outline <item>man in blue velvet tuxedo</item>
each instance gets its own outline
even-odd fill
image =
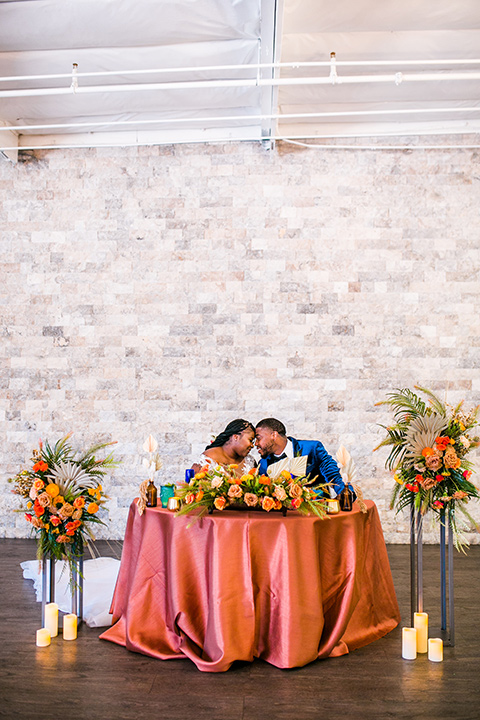
[[[273,418],[267,418],[256,424],[256,446],[262,458],[258,470],[259,474],[266,474],[268,466],[286,457],[291,458],[307,455],[306,475],[309,475],[312,480],[316,478],[313,487],[317,484],[330,483],[335,493],[339,495],[345,486],[335,461],[327,452],[322,443],[318,441],[298,440],[292,437],[287,437],[285,426],[280,421]]]

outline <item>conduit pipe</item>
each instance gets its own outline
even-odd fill
[[[332,84],[332,77],[301,77],[299,78],[261,78],[230,80],[216,80],[154,83],[147,83],[89,86],[78,86],[75,90],[75,94],[87,94],[129,92],[150,92],[162,90],[202,90],[216,88],[241,88],[248,87],[325,85]],[[456,72],[452,73],[399,73],[384,75],[344,76],[335,78],[333,82],[345,84],[390,83],[398,84],[406,82],[426,82],[472,80],[480,80],[480,72]],[[73,92],[71,87],[39,88],[8,90],[0,90],[0,98],[16,97],[47,96],[65,95]]]
[[[289,68],[293,69],[304,68],[331,68],[331,60],[325,61],[292,62],[240,64],[205,66],[177,67],[173,68],[156,68],[128,70],[80,72],[76,73],[77,78],[98,77],[110,77],[130,75],[138,75],[171,73],[204,72],[232,70],[248,70]],[[466,58],[462,59],[382,60],[344,61],[336,60],[336,67],[353,67],[412,66],[416,65],[435,66],[474,65],[480,65],[480,58]],[[0,77],[0,82],[7,82],[49,79],[71,79],[73,73],[68,73],[43,74]]]
[[[442,113],[461,113],[480,112],[480,106],[472,107],[417,108],[380,110],[348,111],[330,111],[307,113],[298,113],[241,115],[200,117],[163,118],[136,120],[103,121],[59,123],[32,125],[12,125],[0,126],[0,130],[20,131],[96,127],[133,126],[157,124],[172,124],[196,122],[206,123],[217,122],[248,121],[257,121],[265,119],[274,120],[301,119],[312,119],[338,117],[353,117],[374,116]]]

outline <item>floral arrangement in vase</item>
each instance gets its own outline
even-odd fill
[[[236,474],[237,465],[232,464],[226,467],[205,465],[196,473],[190,483],[177,489],[177,494],[183,501],[183,505],[177,515],[182,515],[197,510],[199,516],[215,510],[222,511],[228,508],[258,509],[268,512],[275,510],[296,510],[304,514],[312,513],[320,517],[326,516],[326,504],[324,499],[320,497],[322,486],[318,486],[314,489],[308,486],[309,479],[305,477],[296,477],[284,469],[276,478],[265,475],[258,475],[257,468],[252,468],[245,474],[240,476]]]
[[[467,510],[467,504],[471,499],[480,497],[479,489],[470,481],[473,465],[465,456],[480,443],[479,437],[470,433],[477,424],[478,407],[466,413],[463,409],[463,401],[453,407],[442,401],[430,390],[415,385],[415,389],[427,396],[427,402],[409,389],[399,389],[387,395],[388,399],[377,404],[392,407],[395,423],[389,427],[381,425],[387,432],[387,436],[375,449],[385,446],[392,446],[386,461],[386,467],[394,473],[395,484],[391,504],[397,511],[412,506],[422,514],[430,510],[443,521],[446,512],[450,516],[454,530],[457,547],[462,545],[457,521],[459,511],[467,520],[475,526],[475,522]]]
[[[71,562],[83,554],[85,543],[95,539],[91,527],[95,524],[106,524],[96,515],[105,502],[107,497],[100,482],[109,469],[117,465],[111,453],[101,459],[97,459],[97,453],[115,443],[98,443],[80,454],[68,444],[70,433],[52,445],[40,442],[39,448],[33,450],[30,468],[21,471],[8,481],[14,484],[13,492],[25,499],[27,505],[23,509],[27,522],[31,525],[37,536],[37,550],[39,559],[46,557],[57,559],[66,559],[71,567]]]

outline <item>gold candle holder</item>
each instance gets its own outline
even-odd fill
[[[330,514],[335,514],[339,513],[340,509],[340,507],[338,499],[334,498],[327,498],[326,501],[326,505],[327,513]]]
[[[181,501],[179,497],[169,497],[167,503],[167,510],[171,512],[176,512],[180,509],[181,505]]]

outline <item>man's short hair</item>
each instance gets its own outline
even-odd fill
[[[273,432],[275,431],[282,436],[286,436],[286,429],[283,423],[278,420],[274,418],[265,418],[256,424],[256,429],[261,428],[267,428]]]

